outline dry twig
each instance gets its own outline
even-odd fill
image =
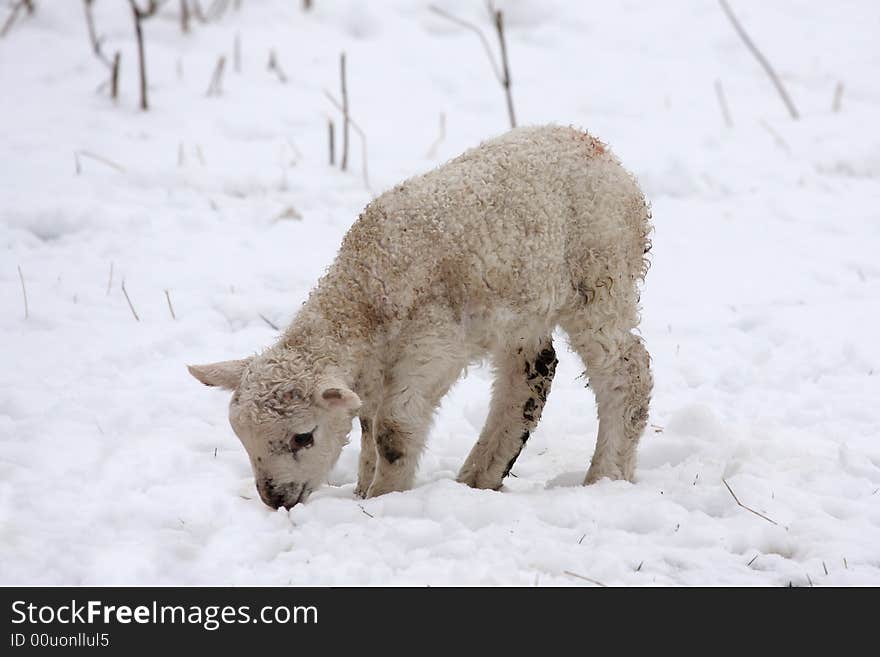
[[[347,170],[349,147],[349,128],[350,122],[347,90],[346,71],[346,57],[344,51],[340,56],[340,70],[341,88],[343,123],[341,167],[342,172]]]
[[[136,321],[140,321],[139,317],[135,309],[127,292],[125,285],[125,280],[123,279],[121,286],[124,295],[130,309]]]
[[[34,10],[33,0],[19,0],[12,8],[10,14],[0,30],[0,37],[5,36],[15,22],[21,9],[26,9],[28,14],[28,15],[33,14]]]
[[[83,0],[86,22],[90,41],[93,52],[103,64],[109,68],[112,68],[112,63],[103,52],[101,46],[101,40],[97,35],[94,24],[92,12],[92,7],[94,0]]]
[[[779,524],[765,515],[743,504],[738,498],[726,480],[727,479],[722,478],[722,481],[732,496],[738,506],[777,526]]]
[[[353,128],[360,138],[362,147],[362,170],[364,182],[368,190],[372,190],[369,180],[367,161],[368,161],[367,150],[367,141],[365,133],[357,123],[349,116],[349,121],[351,128]],[[343,106],[338,100],[325,90],[325,95],[336,108],[343,112]]]
[[[206,93],[206,96],[216,96],[222,94],[222,82],[226,59],[225,56],[220,56],[215,67],[209,86]]]
[[[838,82],[836,86],[833,100],[832,105],[832,111],[837,114],[841,108],[844,89],[844,85],[842,82]]]
[[[82,157],[91,159],[101,163],[121,173],[125,172],[124,167],[104,157],[85,150],[74,151],[76,174],[80,175],[82,170],[80,159]]]
[[[575,573],[571,571],[565,570],[564,574],[589,582],[601,587],[607,587],[607,585],[599,581],[592,578]]]
[[[496,10],[490,1],[487,5],[498,37],[501,57],[501,67],[497,63],[487,37],[481,28],[470,22],[447,12],[433,5],[428,6],[430,11],[454,23],[475,33],[478,37],[486,53],[495,76],[505,93],[509,118],[511,127],[516,127],[516,122],[512,99],[510,69],[507,54],[507,48],[504,30],[503,12]]]
[[[269,326],[274,330],[280,330],[280,328],[261,313],[258,313],[259,317]]]
[[[329,157],[329,164],[334,167],[335,164],[335,128],[334,123],[332,119],[328,119],[328,135]]]
[[[144,45],[143,40],[142,20],[152,16],[158,11],[161,3],[156,0],[149,0],[148,4],[146,9],[141,9],[138,5],[135,0],[129,0],[135,24],[135,29],[138,47],[140,86],[140,108],[145,111],[148,110],[147,84]]]
[[[728,128],[732,128],[733,124],[722,85],[721,80],[715,80],[715,90],[718,101],[721,108],[724,121]]]
[[[176,321],[176,317],[171,300],[169,290],[165,289],[164,291],[166,298],[168,306],[172,319]]]
[[[726,0],[719,0],[721,7],[732,24],[734,28],[745,44],[755,57],[768,75],[778,92],[793,119],[799,119],[799,114],[783,85],[779,77],[766,58],[758,49],[737,19]]]
[[[438,148],[445,138],[446,134],[446,120],[445,113],[441,112],[439,115],[439,132],[437,137],[428,150],[427,157],[431,158],[435,157]]]
[[[24,311],[24,318],[27,319],[29,318],[29,312],[28,301],[25,283],[21,267],[17,265],[18,272],[20,279],[23,297]]]
[[[268,70],[275,72],[282,84],[286,83],[288,79],[279,63],[274,49],[271,49],[269,53]]]

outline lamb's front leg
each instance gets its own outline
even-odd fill
[[[360,416],[361,436],[361,449],[359,459],[358,480],[355,490],[355,494],[360,497],[366,497],[370,486],[374,478],[376,466],[377,456],[376,443],[373,434],[373,422],[371,418]]]
[[[373,497],[394,491],[405,491],[413,485],[419,458],[424,446],[429,426],[429,417],[416,419],[392,415],[377,418],[374,435],[376,448],[375,474],[366,496]]]

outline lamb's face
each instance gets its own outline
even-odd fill
[[[360,405],[357,395],[337,381],[325,380],[315,381],[286,369],[280,377],[279,368],[248,361],[231,361],[209,365],[190,367],[190,373],[204,383],[235,390],[229,405],[229,418],[233,429],[248,453],[260,498],[271,508],[289,508],[305,500],[314,489],[323,483],[347,441],[353,415]]]

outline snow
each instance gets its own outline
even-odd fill
[[[205,389],[190,378],[183,364],[244,356],[272,343],[276,333],[262,318],[285,325],[332,258],[347,227],[374,194],[507,128],[505,101],[477,37],[431,13],[425,1],[317,0],[308,15],[294,2],[243,0],[241,9],[181,36],[174,2],[145,24],[151,110],[138,111],[133,30],[126,2],[95,2],[95,19],[106,52],[122,51],[121,96],[116,106],[96,90],[106,71],[89,49],[80,2],[43,2],[0,41],[0,247],[0,584],[593,585],[586,578],[610,585],[880,585],[880,344],[876,339],[880,305],[880,133],[875,128],[880,102],[880,6],[875,2],[731,2],[741,21],[780,73],[803,117],[795,122],[716,4],[698,1],[594,3],[524,0],[498,2],[506,14],[515,106],[520,122],[582,125],[608,143],[640,180],[654,205],[654,262],[645,287],[642,331],[653,357],[656,387],[635,484],[605,481],[582,488],[598,425],[577,359],[558,342],[561,361],[542,421],[501,492],[471,490],[453,481],[487,414],[490,373],[475,365],[442,404],[413,490],[364,501],[353,498],[359,442],[357,426],[326,486],[289,512],[269,510],[257,498],[247,458],[226,420],[227,394]],[[360,140],[353,134],[350,172],[343,173],[327,164],[327,118],[340,119],[323,92],[338,94],[338,55],[347,51],[351,113],[368,137],[371,194],[362,180]],[[482,2],[441,2],[446,10],[481,24],[496,46]],[[205,97],[218,56],[227,56],[222,96]],[[726,128],[712,86],[721,79],[735,125]],[[290,80],[284,85],[266,67],[270,47]],[[433,158],[427,158],[442,112],[447,131]],[[82,154],[76,175],[75,151],[94,153],[124,168],[122,172]],[[837,81],[846,84],[840,113],[830,111]],[[242,71],[231,66],[235,34],[242,40]],[[30,315],[25,320],[18,266],[26,283]],[[122,280],[141,321],[136,322],[121,289]]]

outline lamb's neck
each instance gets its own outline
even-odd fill
[[[333,299],[319,289],[312,293],[280,340],[279,345],[295,350],[312,363],[316,370],[330,370],[336,372],[350,385],[358,378],[363,367],[367,366],[372,353],[373,336],[368,329],[367,321],[352,309],[350,300]]]

